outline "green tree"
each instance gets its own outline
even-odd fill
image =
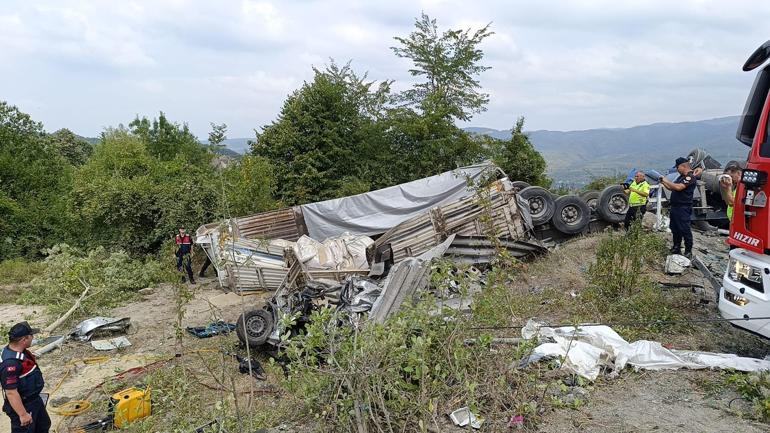
[[[181,157],[192,163],[200,163],[209,158],[205,149],[189,129],[186,123],[181,125],[168,120],[162,111],[157,118],[151,121],[145,117],[136,117],[129,125],[130,132],[140,137],[146,144],[147,149],[151,155],[162,160],[168,160]]]
[[[483,153],[480,141],[473,139],[455,124],[456,120],[469,121],[475,113],[484,111],[489,98],[487,94],[480,92],[478,75],[489,68],[479,64],[483,57],[483,52],[479,47],[482,41],[492,34],[488,25],[478,30],[450,30],[440,33],[436,21],[423,13],[415,22],[416,29],[407,37],[395,37],[401,46],[391,48],[397,56],[410,59],[414,65],[410,72],[413,76],[423,78],[414,87],[395,96],[394,101],[402,104],[389,110],[385,129],[390,144],[392,159],[387,166],[394,167],[397,181],[406,181],[453,169],[457,167],[478,161]]]
[[[270,163],[264,158],[250,155],[246,155],[235,164],[230,165],[223,170],[222,175],[225,187],[225,195],[227,202],[225,206],[226,216],[241,216],[260,212],[274,207],[275,203],[272,198],[272,191],[275,186]]]
[[[212,122],[211,123],[212,130],[209,134],[208,139],[209,144],[215,151],[219,149],[225,145],[220,144],[227,139],[227,125],[223,123],[219,125]]]
[[[482,158],[483,153],[481,143],[459,128],[449,119],[419,114],[408,108],[390,110],[384,129],[389,147],[389,152],[384,165],[389,172],[387,176],[391,184],[405,182],[446,171],[478,161]]]
[[[40,255],[42,249],[48,245],[66,240],[72,222],[66,211],[66,199],[72,180],[72,166],[50,146],[42,124],[35,121],[16,107],[0,100],[0,259],[18,256],[34,257]]]
[[[399,95],[400,100],[420,110],[424,114],[432,114],[439,117],[468,121],[476,113],[484,111],[490,95],[480,92],[479,74],[490,68],[479,64],[483,57],[483,52],[479,47],[482,41],[493,34],[488,25],[475,31],[467,30],[448,30],[439,34],[436,20],[423,13],[420,18],[415,20],[416,29],[407,37],[395,37],[401,46],[391,48],[397,56],[412,60],[414,66],[409,72],[414,76],[423,78],[425,80]]]
[[[523,130],[525,119],[519,116],[512,130],[512,137],[508,140],[498,140],[487,137],[486,144],[492,150],[492,158],[497,165],[503,169],[511,180],[518,181],[524,181],[533,185],[539,185],[547,188],[551,186],[552,181],[546,175],[546,162],[542,155],[536,150]]]
[[[100,245],[114,249],[122,249],[138,255],[157,251],[165,240],[172,236],[180,224],[192,229],[221,217],[218,182],[214,169],[206,160],[192,165],[182,153],[167,160],[156,157],[149,149],[148,143],[141,136],[122,129],[112,129],[105,132],[92,157],[76,173],[71,206],[82,227],[81,239],[90,246]]]
[[[71,164],[75,166],[79,166],[85,163],[93,151],[93,147],[89,142],[65,128],[48,135],[48,145],[56,152],[65,158]]]
[[[252,146],[253,155],[265,157],[274,168],[276,181],[275,186],[277,198],[290,205],[334,198],[349,188],[351,181],[356,182],[356,190],[368,190],[373,175],[369,170],[389,150],[383,147],[382,132],[376,121],[382,113],[389,89],[389,82],[382,83],[378,86],[355,74],[348,64],[341,67],[332,62],[325,70],[314,69],[314,78],[288,97],[276,121],[264,127]]]

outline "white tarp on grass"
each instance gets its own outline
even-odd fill
[[[595,380],[604,366],[618,373],[628,364],[638,369],[657,370],[686,368],[691,369],[704,369],[708,368],[731,369],[747,372],[765,370],[770,370],[770,361],[743,357],[732,354],[727,354],[667,349],[657,342],[641,340],[629,344],[609,326],[566,327],[554,328],[542,326],[530,320],[522,330],[522,337],[529,339],[538,337],[551,339],[555,342],[544,343],[535,348],[529,360],[535,360],[546,357],[559,357],[564,359],[563,368],[588,379]]]
[[[402,222],[420,214],[433,207],[473,195],[474,191],[468,187],[468,178],[476,182],[486,174],[492,174],[498,168],[490,161],[461,168],[434,176],[358,195],[302,205],[301,207],[308,233],[312,239],[320,240],[338,236],[346,232],[368,236],[383,233]]]

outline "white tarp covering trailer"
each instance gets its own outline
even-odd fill
[[[339,235],[344,232],[370,236],[384,233],[399,224],[419,215],[436,206],[474,195],[473,189],[469,187],[468,181],[478,182],[486,176],[494,176],[500,170],[490,161],[461,168],[434,176],[366,193],[299,206],[303,215],[309,237],[320,240]]]
[[[476,193],[469,183],[479,183],[486,178],[504,176],[502,171],[491,160],[410,182],[362,194],[266,212],[201,226],[196,232],[196,243],[201,245],[217,270],[220,284],[239,291],[258,289],[276,290],[289,269],[282,264],[283,249],[294,246],[296,241],[306,245],[308,238],[318,241],[356,236],[359,240],[330,242],[331,245],[347,245],[348,258],[344,263],[353,264],[355,269],[341,269],[336,265],[334,270],[358,273],[369,268],[361,265],[359,245],[366,242],[361,236],[379,235],[403,222],[427,212],[432,208],[472,196]],[[323,249],[318,255],[323,256]]]

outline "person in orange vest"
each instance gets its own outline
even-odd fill
[[[192,268],[193,242],[191,236],[186,233],[186,228],[180,227],[178,233],[175,238],[177,249],[175,253],[177,260],[177,270],[184,275],[182,275],[182,282],[186,282],[184,273],[186,273],[191,284],[195,284]]]

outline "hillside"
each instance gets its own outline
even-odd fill
[[[695,147],[705,148],[715,158],[723,163],[731,159],[745,158],[748,149],[734,138],[739,116],[721,118],[691,122],[669,123],[658,123],[628,128],[596,129],[573,131],[559,131],[539,130],[528,132],[532,143],[546,158],[550,175],[558,181],[580,185],[597,176],[625,172],[633,167],[668,168],[677,156],[686,155]],[[485,134],[498,138],[509,138],[509,131],[486,128],[465,128],[470,132]]]

